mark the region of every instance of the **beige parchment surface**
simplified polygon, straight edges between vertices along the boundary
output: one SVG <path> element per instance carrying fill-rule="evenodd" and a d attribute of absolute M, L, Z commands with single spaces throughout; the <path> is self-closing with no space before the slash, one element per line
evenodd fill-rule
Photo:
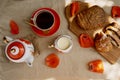
<path fill-rule="evenodd" d="M 88 69 L 87 63 L 92 60 L 99 59 L 103 60 L 104 62 L 110 66 L 113 66 L 107 62 L 102 56 L 98 54 L 95 50 L 91 48 L 87 49 L 81 48 L 79 44 L 78 39 L 75 35 L 68 30 L 68 24 L 65 17 L 64 12 L 65 4 L 65 0 L 0 0 L 0 80 L 106 80 L 106 76 L 110 74 L 99 74 L 91 72 Z M 36 55 L 35 58 L 33 65 L 31 68 L 26 65 L 26 63 L 19 63 L 19 64 L 11 62 L 6 58 L 4 50 L 6 45 L 2 41 L 3 36 L 5 36 L 5 35 L 9 36 L 13 38 L 25 38 L 30 40 L 34 45 L 36 49 L 36 53 L 40 52 L 40 55 Z M 24 19 L 30 19 L 31 16 L 33 12 L 39 8 L 43 8 L 41 7 L 48 7 L 53 9 L 57 12 L 60 17 L 60 27 L 58 31 L 53 35 L 48 37 L 42 37 L 38 36 L 34 33 L 29 25 L 24 22 Z M 54 48 L 50 49 L 49 50 L 48 45 L 52 43 L 55 38 L 59 35 L 63 35 L 64 34 L 71 35 L 73 43 L 73 47 L 71 51 L 67 54 L 62 54 L 58 52 Z M 54 69 L 50 68 L 46 66 L 44 60 L 46 56 L 50 54 L 51 53 L 55 53 L 59 56 L 60 60 L 60 63 L 58 67 Z M 10 32 L 9 22 L 11 19 L 16 21 L 20 27 L 19 26 L 20 32 L 18 35 L 12 35 Z M 111 8 L 105 8 L 109 14 Z M 119 0 L 114 0 L 116 4 L 119 4 L 118 1 Z M 120 65 L 120 61 L 118 59 L 118 65 Z M 119 68 L 115 68 L 116 70 L 120 70 Z"/>

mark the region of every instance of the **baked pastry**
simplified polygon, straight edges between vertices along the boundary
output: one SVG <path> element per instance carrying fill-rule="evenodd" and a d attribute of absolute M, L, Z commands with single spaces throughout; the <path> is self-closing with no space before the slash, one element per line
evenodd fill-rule
<path fill-rule="evenodd" d="M 104 27 L 108 24 L 108 19 L 107 15 L 103 9 L 101 7 L 97 6 L 92 6 L 94 7 L 91 7 L 87 9 L 82 11 L 78 14 L 76 18 L 77 18 L 77 23 L 79 26 L 81 28 L 85 30 L 89 30 Z"/>
<path fill-rule="evenodd" d="M 112 23 L 105 27 L 104 32 L 111 40 L 112 44 L 117 47 L 120 48 L 120 26 L 113 22 L 114 23 Z"/>
<path fill-rule="evenodd" d="M 113 46 L 109 37 L 106 36 L 102 33 L 97 33 L 95 37 L 95 47 L 98 52 L 103 52 L 104 53 L 108 52 L 112 50 Z"/>

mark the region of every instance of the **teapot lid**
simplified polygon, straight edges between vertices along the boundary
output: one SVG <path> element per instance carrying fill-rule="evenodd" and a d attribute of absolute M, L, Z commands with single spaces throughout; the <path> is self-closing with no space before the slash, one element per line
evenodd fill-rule
<path fill-rule="evenodd" d="M 13 42 L 11 42 L 6 49 L 7 53 L 6 53 L 9 58 L 16 60 L 20 59 L 24 54 L 25 52 L 25 48 L 23 44 L 17 41 Z"/>

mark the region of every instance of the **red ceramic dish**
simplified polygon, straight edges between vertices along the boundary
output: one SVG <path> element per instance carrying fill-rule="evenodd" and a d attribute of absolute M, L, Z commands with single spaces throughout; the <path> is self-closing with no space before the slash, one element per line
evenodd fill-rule
<path fill-rule="evenodd" d="M 49 33 L 45 34 L 42 30 L 35 28 L 37 27 L 32 26 L 32 29 L 37 35 L 45 37 L 43 36 L 51 36 L 52 35 L 59 29 L 60 21 L 59 15 L 52 9 L 50 8 L 41 8 L 37 10 L 33 13 L 32 17 L 33 19 L 35 17 L 35 13 L 36 15 L 38 11 L 39 12 L 41 10 L 47 10 L 53 13 L 55 20 L 54 25 L 49 31 Z M 33 21 L 31 20 L 32 25 L 33 23 Z"/>

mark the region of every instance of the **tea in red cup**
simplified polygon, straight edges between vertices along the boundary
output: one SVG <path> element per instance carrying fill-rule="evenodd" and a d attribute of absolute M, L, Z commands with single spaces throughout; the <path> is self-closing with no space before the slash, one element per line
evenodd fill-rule
<path fill-rule="evenodd" d="M 40 10 L 36 13 L 32 19 L 33 21 L 33 23 L 37 29 L 44 31 L 48 31 L 54 26 L 54 22 L 55 22 L 54 16 L 52 12 L 46 9 L 42 9 Z"/>

